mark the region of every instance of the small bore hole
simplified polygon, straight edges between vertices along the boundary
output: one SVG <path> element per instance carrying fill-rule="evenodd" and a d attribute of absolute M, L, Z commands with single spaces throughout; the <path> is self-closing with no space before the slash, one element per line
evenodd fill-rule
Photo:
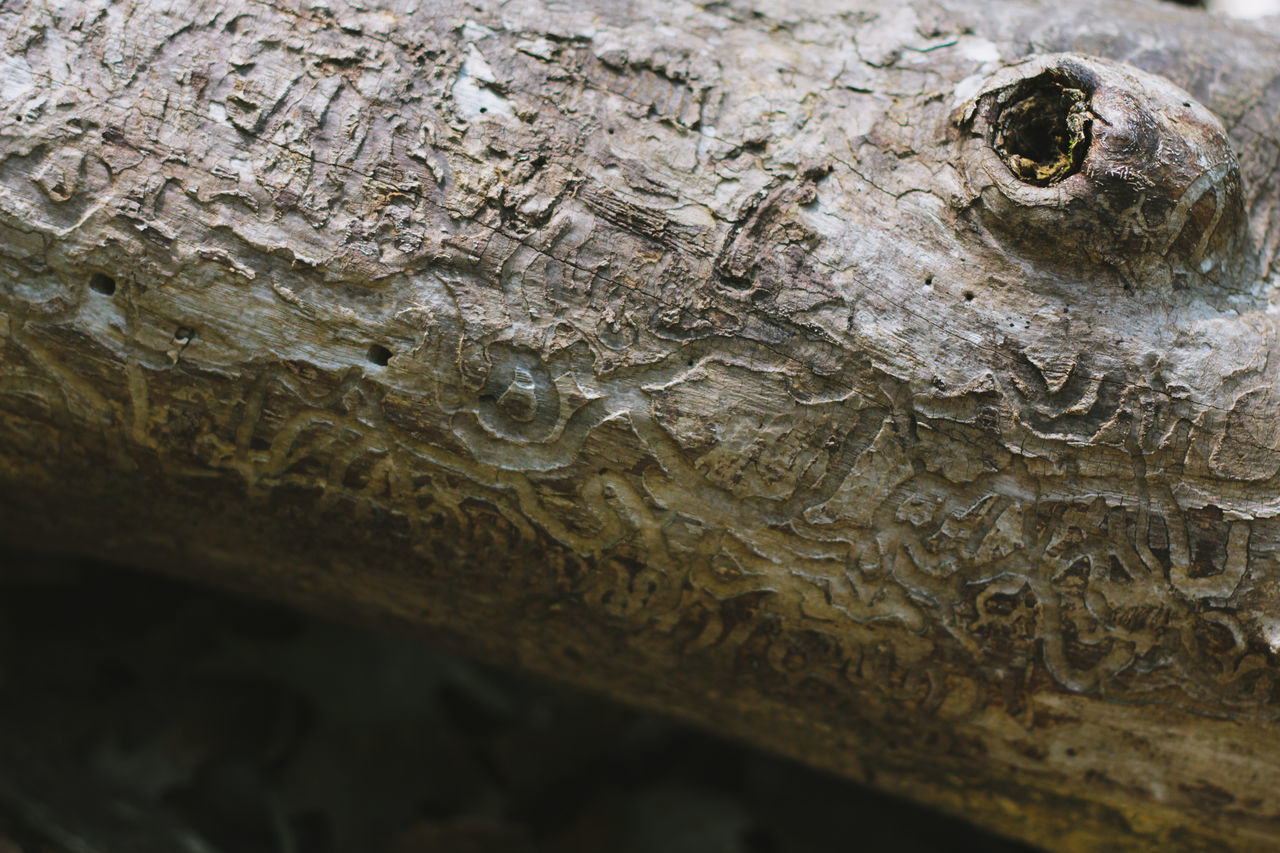
<path fill-rule="evenodd" d="M 373 364 L 381 366 L 387 366 L 392 355 L 391 351 L 387 348 L 378 344 L 374 344 L 369 347 L 366 356 L 368 361 Z"/>
<path fill-rule="evenodd" d="M 929 276 L 924 279 L 924 287 L 932 287 L 934 280 L 933 276 Z"/>
<path fill-rule="evenodd" d="M 971 291 L 964 291 L 963 296 L 964 300 L 967 302 L 973 301 L 975 297 L 975 293 Z"/>
<path fill-rule="evenodd" d="M 116 290 L 116 281 L 111 277 L 102 273 L 93 273 L 89 279 L 88 285 L 91 290 L 97 293 L 107 296 L 112 296 Z"/>
<path fill-rule="evenodd" d="M 1092 115 L 1088 109 L 1089 93 L 1061 79 L 1052 70 L 1026 82 L 1021 91 L 1001 112 L 997 120 L 994 148 L 1019 180 L 1038 186 L 1052 185 L 1079 171 L 1089 146 Z"/>

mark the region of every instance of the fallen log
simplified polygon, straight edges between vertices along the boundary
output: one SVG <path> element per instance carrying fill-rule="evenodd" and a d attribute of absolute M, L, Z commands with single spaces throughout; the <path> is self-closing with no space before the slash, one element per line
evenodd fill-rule
<path fill-rule="evenodd" d="M 96 555 L 433 634 L 479 657 L 566 680 L 766 746 L 1053 849 L 1280 847 L 1277 571 L 1280 448 L 1274 348 L 1280 118 L 1276 35 L 1153 3 L 916 2 L 896 8 L 799 2 L 655 3 L 289 3 L 2 4 L 0 25 L 0 536 L 8 542 Z"/>

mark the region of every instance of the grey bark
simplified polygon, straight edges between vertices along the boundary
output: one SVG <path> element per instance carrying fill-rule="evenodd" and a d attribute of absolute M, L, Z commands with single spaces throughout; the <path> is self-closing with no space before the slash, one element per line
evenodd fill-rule
<path fill-rule="evenodd" d="M 83 551 L 430 632 L 481 656 L 570 681 L 730 733 L 1055 849 L 1280 847 L 1278 480 L 1276 254 L 1280 239 L 1280 45 L 1273 34 L 1150 3 L 915 2 L 899 6 L 811 2 L 635 3 L 173 3 L 106 2 L 0 2 L 0 536 L 16 542 Z"/>

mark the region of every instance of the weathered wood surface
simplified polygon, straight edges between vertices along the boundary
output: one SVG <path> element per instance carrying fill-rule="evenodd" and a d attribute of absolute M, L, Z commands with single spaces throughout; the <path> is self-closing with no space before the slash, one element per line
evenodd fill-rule
<path fill-rule="evenodd" d="M 478 654 L 666 710 L 1056 849 L 1280 847 L 1280 565 L 1280 403 L 1274 287 L 1280 231 L 1280 40 L 1182 8 L 1144 3 L 917 2 L 898 7 L 818 2 L 630 3 L 18 2 L 0 9 L 0 533 L 6 540 L 88 552 L 434 632 Z"/>

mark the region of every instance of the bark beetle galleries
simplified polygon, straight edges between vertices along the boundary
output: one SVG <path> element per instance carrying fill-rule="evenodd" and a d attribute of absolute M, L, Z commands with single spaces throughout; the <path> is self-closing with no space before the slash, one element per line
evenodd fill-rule
<path fill-rule="evenodd" d="M 1183 90 L 1164 79 L 1121 64 L 1072 54 L 1058 54 L 1031 58 L 994 74 L 959 109 L 955 118 L 963 133 L 961 162 L 970 194 L 963 204 L 976 207 L 983 225 L 1000 235 L 1012 247 L 1049 265 L 1057 263 L 1079 270 L 1082 261 L 1120 270 L 1124 279 L 1151 288 L 1203 283 L 1235 290 L 1250 280 L 1244 267 L 1246 222 L 1239 169 L 1222 124 Z"/>

